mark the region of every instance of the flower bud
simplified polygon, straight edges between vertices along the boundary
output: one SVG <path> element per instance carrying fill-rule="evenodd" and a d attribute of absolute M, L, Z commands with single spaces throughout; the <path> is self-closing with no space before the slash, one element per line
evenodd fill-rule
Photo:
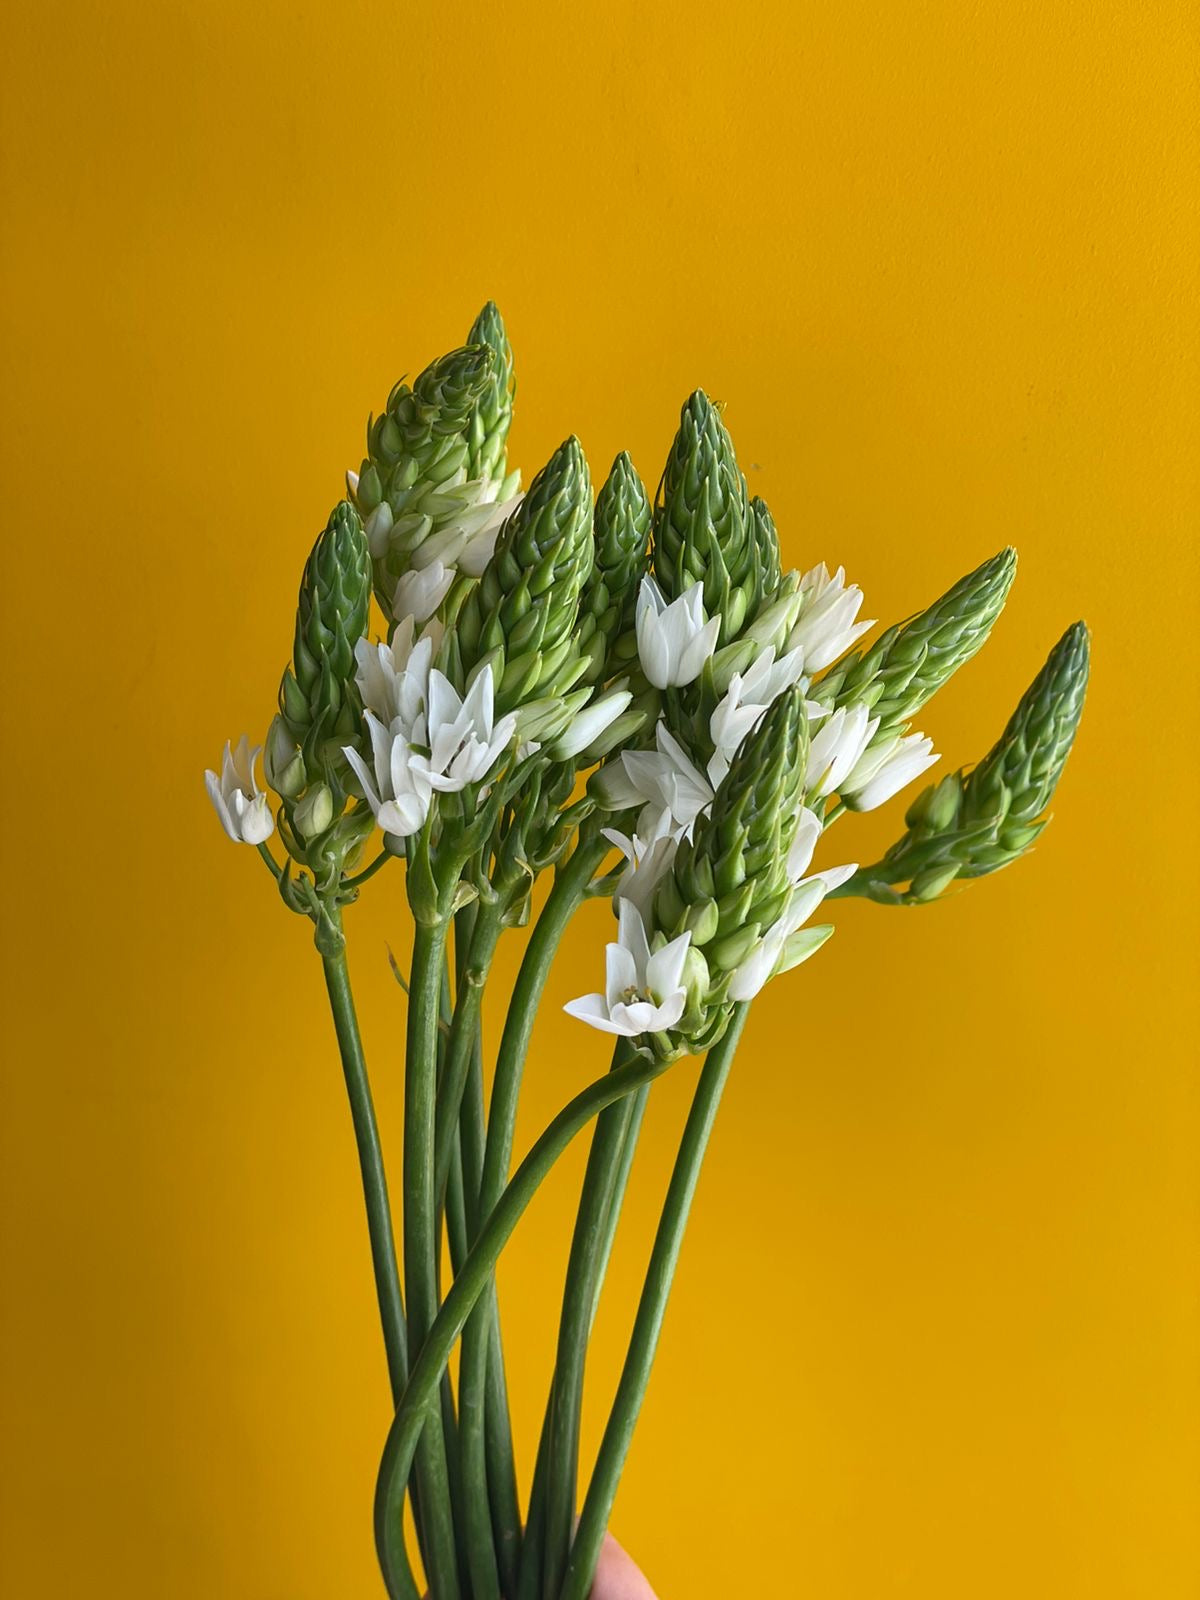
<path fill-rule="evenodd" d="M 886 734 L 909 720 L 955 672 L 981 648 L 1002 609 L 1016 570 L 1016 552 L 1009 547 L 966 576 L 923 612 L 907 622 L 891 627 L 866 652 L 855 651 L 832 667 L 812 689 L 814 701 L 831 708 L 856 703 L 865 704 L 879 720 L 879 734 Z"/>
<path fill-rule="evenodd" d="M 721 618 L 720 645 L 738 636 L 747 617 L 758 609 L 763 592 L 751 509 L 745 481 L 737 465 L 733 445 L 716 409 L 703 391 L 696 391 L 683 406 L 680 425 L 665 469 L 653 521 L 653 573 L 668 600 L 676 599 L 698 582 L 702 583 L 705 614 Z"/>
<path fill-rule="evenodd" d="M 588 467 L 578 440 L 572 437 L 561 445 L 501 530 L 493 555 L 475 588 L 465 598 L 454 629 L 464 672 L 469 679 L 483 661 L 492 661 L 496 685 L 496 709 L 501 712 L 513 711 L 531 699 L 567 693 L 583 674 L 585 664 L 575 647 L 573 636 L 581 590 L 592 566 L 591 497 Z"/>
<path fill-rule="evenodd" d="M 320 783 L 309 790 L 293 809 L 291 819 L 294 829 L 305 841 L 316 838 L 330 827 L 334 819 L 334 805 L 332 793 L 326 784 Z"/>
<path fill-rule="evenodd" d="M 283 717 L 277 714 L 271 724 L 267 735 L 263 759 L 265 776 L 270 787 L 285 798 L 294 799 L 302 792 L 307 780 L 302 753 L 289 733 Z"/>

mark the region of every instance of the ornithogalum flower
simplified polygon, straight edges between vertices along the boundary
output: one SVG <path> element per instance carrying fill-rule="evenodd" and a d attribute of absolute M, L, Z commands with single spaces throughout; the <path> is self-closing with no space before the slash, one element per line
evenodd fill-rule
<path fill-rule="evenodd" d="M 494 686 L 490 663 L 479 672 L 464 698 L 460 696 L 448 679 L 435 668 L 430 673 L 426 714 L 414 727 L 413 744 L 425 746 L 412 757 L 433 788 L 443 792 L 457 792 L 487 776 L 514 735 L 517 717 L 512 712 L 496 721 L 494 717 Z"/>
<path fill-rule="evenodd" d="M 626 709 L 632 700 L 632 693 L 627 690 L 614 690 L 591 701 L 575 716 L 564 733 L 551 743 L 548 753 L 553 761 L 563 761 L 573 758 L 599 738 Z"/>
<path fill-rule="evenodd" d="M 726 692 L 711 715 L 709 727 L 714 753 L 707 765 L 707 775 L 714 789 L 728 771 L 739 746 L 780 693 L 800 682 L 803 675 L 804 655 L 800 648 L 790 651 L 777 660 L 774 646 L 766 646 L 744 674 L 735 673 Z M 815 716 L 825 715 L 823 708 L 812 706 Z"/>
<path fill-rule="evenodd" d="M 840 708 L 830 716 L 811 740 L 805 778 L 805 791 L 812 798 L 823 798 L 839 791 L 867 748 L 878 727 L 878 719 L 872 719 L 866 706 L 860 703 L 853 706 Z"/>
<path fill-rule="evenodd" d="M 869 811 L 883 804 L 938 760 L 931 739 L 919 733 L 906 736 L 896 735 L 865 751 L 841 785 L 841 793 L 852 808 L 859 811 Z"/>
<path fill-rule="evenodd" d="M 601 1031 L 629 1037 L 669 1029 L 681 1019 L 686 1005 L 686 993 L 682 980 L 691 935 L 687 931 L 652 953 L 641 914 L 629 900 L 620 901 L 618 942 L 607 945 L 605 993 L 588 994 L 566 1004 L 565 1011 Z"/>
<path fill-rule="evenodd" d="M 721 621 L 719 615 L 707 620 L 703 603 L 703 584 L 696 583 L 669 604 L 655 580 L 647 576 L 642 581 L 637 598 L 635 627 L 641 664 L 649 682 L 659 689 L 687 685 L 696 679 L 716 647 Z"/>
<path fill-rule="evenodd" d="M 637 834 L 648 840 L 667 830 L 677 837 L 689 836 L 697 817 L 713 801 L 713 788 L 661 720 L 656 729 L 656 751 L 626 751 L 602 770 L 595 782 L 597 795 L 610 810 L 624 810 L 638 805 L 642 808 L 637 821 Z"/>
<path fill-rule="evenodd" d="M 359 640 L 355 652 L 357 666 L 356 681 L 364 707 L 386 724 L 398 719 L 412 731 L 426 704 L 433 656 L 441 641 L 441 625 L 432 622 L 416 639 L 415 619 L 409 616 L 397 626 L 390 645 L 382 642 L 372 644 L 365 638 Z"/>
<path fill-rule="evenodd" d="M 831 577 L 826 564 L 822 563 L 805 574 L 800 583 L 801 612 L 788 637 L 788 649 L 803 649 L 805 670 L 811 674 L 825 669 L 840 657 L 857 639 L 874 625 L 872 620 L 857 622 L 856 618 L 863 601 L 862 590 L 856 585 L 846 586 L 844 569 L 840 567 Z"/>
<path fill-rule="evenodd" d="M 231 840 L 256 845 L 264 842 L 274 831 L 274 821 L 266 794 L 259 790 L 254 775 L 254 766 L 262 747 L 250 749 L 247 737 L 243 734 L 235 750 L 226 742 L 220 778 L 212 769 L 205 773 L 207 791 L 224 829 Z"/>
<path fill-rule="evenodd" d="M 396 718 L 387 726 L 368 710 L 365 717 L 371 741 L 374 773 L 354 748 L 346 747 L 344 753 L 362 786 L 364 794 L 378 825 L 384 833 L 403 838 L 419 833 L 429 813 L 432 796 L 432 786 L 426 772 L 415 764 L 406 726 L 401 718 Z"/>
<path fill-rule="evenodd" d="M 670 818 L 665 811 L 659 814 L 657 834 L 644 838 L 637 834 L 629 836 L 612 829 L 603 830 L 604 836 L 619 849 L 627 864 L 613 895 L 615 901 L 628 901 L 636 907 L 645 922 L 649 921 L 655 892 L 660 882 L 670 867 L 678 846 L 678 838 L 670 830 Z"/>
<path fill-rule="evenodd" d="M 422 567 L 405 572 L 396 585 L 392 603 L 392 614 L 398 621 L 411 618 L 418 625 L 432 617 L 449 591 L 456 576 L 454 568 L 445 566 L 440 560 L 435 560 Z"/>

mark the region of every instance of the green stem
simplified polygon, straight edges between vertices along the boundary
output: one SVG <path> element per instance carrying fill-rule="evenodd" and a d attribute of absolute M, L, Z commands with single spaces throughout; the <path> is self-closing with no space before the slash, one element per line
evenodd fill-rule
<path fill-rule="evenodd" d="M 397 1407 L 383 1453 L 376 1492 L 375 1519 L 377 1549 L 391 1600 L 414 1600 L 404 1547 L 402 1514 L 406 1480 L 436 1397 L 441 1375 L 470 1314 L 491 1281 L 497 1258 L 544 1178 L 573 1137 L 606 1106 L 662 1073 L 667 1065 L 656 1058 L 640 1057 L 626 1066 L 610 1072 L 583 1090 L 554 1118 L 517 1169 L 489 1216 L 414 1360 L 407 1385 Z"/>
<path fill-rule="evenodd" d="M 384 848 L 377 856 L 364 870 L 356 875 L 343 879 L 341 887 L 345 889 L 356 889 L 370 880 L 389 860 L 393 859 L 392 853 Z"/>
<path fill-rule="evenodd" d="M 705 1057 L 664 1205 L 624 1367 L 573 1542 L 566 1575 L 558 1600 L 588 1600 L 618 1483 L 647 1386 L 691 1204 L 709 1137 L 749 1004 L 737 1004 L 726 1033 Z"/>
<path fill-rule="evenodd" d="M 448 917 L 433 923 L 416 921 L 409 987 L 404 1128 L 404 1267 L 408 1298 L 408 1331 L 412 1351 L 419 1349 L 438 1312 L 436 1240 L 438 1236 L 434 1178 L 434 1126 L 439 1012 Z M 416 1474 L 427 1549 L 430 1587 L 437 1600 L 460 1600 L 447 1451 L 441 1413 L 431 1414 L 416 1459 Z"/>
<path fill-rule="evenodd" d="M 376 1290 L 384 1337 L 393 1402 L 398 1401 L 407 1377 L 407 1335 L 381 1145 L 351 989 L 345 950 L 323 955 L 324 974 L 346 1082 L 362 1178 Z"/>
<path fill-rule="evenodd" d="M 580 1426 L 588 1334 L 595 1297 L 595 1283 L 632 1106 L 631 1097 L 608 1106 L 596 1119 L 568 1261 L 549 1409 L 549 1433 L 546 1460 L 546 1514 L 542 1577 L 543 1600 L 555 1600 L 565 1571 L 575 1516 Z M 628 1059 L 629 1045 L 620 1039 L 614 1049 L 611 1071 Z"/>
<path fill-rule="evenodd" d="M 277 884 L 282 876 L 282 870 L 275 860 L 268 846 L 264 842 L 256 846 L 258 853 L 266 864 Z"/>
<path fill-rule="evenodd" d="M 522 1545 L 517 1600 L 536 1600 L 544 1554 L 546 1527 L 547 1462 L 554 1392 L 552 1387 L 546 1409 L 532 1483 L 527 1524 Z M 649 1085 L 644 1085 L 628 1098 L 629 1118 L 599 1252 L 589 1326 L 594 1323 L 648 1097 Z"/>
<path fill-rule="evenodd" d="M 611 847 L 601 837 L 581 837 L 568 863 L 560 869 L 531 934 L 519 970 L 499 1046 L 488 1120 L 477 1215 L 487 1220 L 502 1194 L 510 1165 L 521 1079 L 538 1004 L 563 932 L 581 902 L 596 869 Z M 494 1282 L 487 1282 L 479 1307 L 470 1318 L 463 1336 L 459 1373 L 460 1427 L 464 1468 L 468 1483 L 486 1481 L 485 1399 L 491 1330 L 498 1327 L 499 1314 Z"/>

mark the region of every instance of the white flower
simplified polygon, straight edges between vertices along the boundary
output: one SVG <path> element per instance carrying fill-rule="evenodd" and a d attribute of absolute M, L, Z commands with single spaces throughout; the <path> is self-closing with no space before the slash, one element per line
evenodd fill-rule
<path fill-rule="evenodd" d="M 553 742 L 548 752 L 553 761 L 564 761 L 573 757 L 593 743 L 621 715 L 631 702 L 633 693 L 627 690 L 618 690 L 594 699 L 577 714 L 564 733 Z"/>
<path fill-rule="evenodd" d="M 866 706 L 860 703 L 850 707 L 838 708 L 811 739 L 804 788 L 812 798 L 823 798 L 841 789 L 843 783 L 865 751 L 878 727 L 878 718 L 872 719 Z"/>
<path fill-rule="evenodd" d="M 829 928 L 814 929 L 798 939 L 799 931 L 827 894 L 844 882 L 857 870 L 857 864 L 848 864 L 796 881 L 786 909 L 731 975 L 728 993 L 730 1000 L 745 1001 L 754 998 L 783 964 L 790 968 L 814 953 L 831 933 Z M 807 841 L 811 836 L 811 825 L 805 821 L 808 817 L 820 827 L 813 813 L 805 811 L 800 817 Z M 809 856 L 813 844 L 808 843 Z"/>
<path fill-rule="evenodd" d="M 426 704 L 433 653 L 440 647 L 442 633 L 441 624 L 431 623 L 414 642 L 415 621 L 411 616 L 402 620 L 394 632 L 391 644 L 369 642 L 365 637 L 356 642 L 355 653 L 357 665 L 356 680 L 365 708 L 389 725 L 398 718 L 408 730 L 413 729 Z"/>
<path fill-rule="evenodd" d="M 635 833 L 631 838 L 615 830 L 603 830 L 603 836 L 618 848 L 628 864 L 612 896 L 615 902 L 628 901 L 637 909 L 644 923 L 648 922 L 655 893 L 659 884 L 672 865 L 678 846 L 678 839 L 670 830 L 670 819 L 665 812 L 659 814 L 657 833 L 645 839 Z"/>
<path fill-rule="evenodd" d="M 619 941 L 606 947 L 606 993 L 593 993 L 569 1002 L 563 1009 L 601 1031 L 629 1037 L 666 1030 L 681 1020 L 686 1004 L 686 992 L 681 981 L 691 936 L 687 931 L 652 954 L 641 916 L 635 906 L 626 899 L 619 904 Z"/>
<path fill-rule="evenodd" d="M 226 742 L 220 779 L 213 770 L 206 770 L 205 777 L 207 792 L 225 831 L 231 840 L 256 845 L 265 841 L 274 831 L 274 821 L 266 794 L 259 790 L 254 775 L 254 766 L 262 747 L 250 750 L 247 737 L 243 734 L 235 750 Z"/>
<path fill-rule="evenodd" d="M 939 759 L 931 739 L 918 732 L 904 737 L 897 735 L 874 748 L 867 749 L 841 785 L 843 794 L 849 798 L 855 810 L 869 811 L 884 803 Z"/>
<path fill-rule="evenodd" d="M 642 581 L 636 605 L 636 633 L 641 664 L 650 683 L 661 689 L 689 684 L 698 677 L 705 663 L 715 650 L 720 627 L 719 615 L 707 621 L 703 605 L 703 585 L 697 583 L 668 605 L 655 579 L 647 576 Z"/>
<path fill-rule="evenodd" d="M 376 561 L 383 559 L 389 553 L 394 517 L 388 500 L 382 500 L 369 514 L 363 524 L 370 556 Z"/>
<path fill-rule="evenodd" d="M 410 560 L 412 568 L 421 569 L 439 561 L 448 567 L 461 569 L 470 576 L 479 577 L 492 557 L 500 529 L 523 498 L 518 492 L 505 501 L 497 501 L 496 497 L 501 486 L 496 480 L 465 486 L 480 491 L 478 500 L 458 513 L 435 533 L 421 542 L 413 552 Z"/>
<path fill-rule="evenodd" d="M 776 661 L 774 646 L 767 646 L 756 658 L 745 674 L 734 673 L 726 692 L 711 715 L 709 727 L 714 753 L 707 766 L 707 775 L 714 788 L 724 778 L 740 745 L 779 694 L 802 680 L 803 651 L 793 650 Z"/>
<path fill-rule="evenodd" d="M 494 721 L 493 669 L 489 663 L 476 677 L 465 697 L 460 697 L 448 679 L 436 668 L 430 672 L 426 714 L 414 726 L 412 743 L 425 746 L 429 754 L 415 752 L 412 759 L 435 790 L 454 793 L 484 778 L 512 739 L 516 726 L 516 715 L 512 713 Z"/>
<path fill-rule="evenodd" d="M 374 775 L 353 747 L 344 747 L 344 754 L 359 780 L 377 823 L 383 832 L 404 838 L 419 832 L 429 814 L 432 798 L 432 786 L 426 773 L 415 764 L 405 723 L 398 717 L 387 726 L 368 710 L 365 717 L 372 744 Z"/>
<path fill-rule="evenodd" d="M 396 584 L 392 604 L 393 616 L 398 620 L 410 618 L 417 623 L 425 622 L 434 614 L 451 588 L 456 575 L 455 569 L 444 565 L 439 559 L 419 568 L 406 571 Z"/>
<path fill-rule="evenodd" d="M 695 820 L 713 801 L 713 789 L 703 774 L 694 765 L 685 751 L 660 719 L 656 729 L 656 751 L 627 751 L 603 769 L 596 786 L 608 809 L 623 810 L 637 805 L 643 808 L 637 822 L 637 833 L 644 838 L 654 838 L 662 829 L 661 818 L 665 812 L 669 829 L 676 837 L 689 836 Z"/>
<path fill-rule="evenodd" d="M 799 619 L 789 634 L 787 642 L 789 649 L 801 648 L 804 652 L 805 669 L 811 674 L 829 666 L 873 625 L 873 619 L 856 623 L 855 619 L 863 601 L 862 591 L 856 584 L 846 588 L 844 568 L 839 567 L 833 577 L 822 562 L 803 576 L 800 585 L 800 595 L 803 603 Z"/>

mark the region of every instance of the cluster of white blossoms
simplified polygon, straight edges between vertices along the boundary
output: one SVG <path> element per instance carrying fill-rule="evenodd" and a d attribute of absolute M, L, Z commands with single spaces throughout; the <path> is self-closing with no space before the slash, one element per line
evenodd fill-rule
<path fill-rule="evenodd" d="M 403 838 L 418 833 L 429 815 L 434 792 L 453 793 L 486 779 L 514 738 L 517 720 L 514 713 L 495 719 L 492 666 L 482 668 L 463 697 L 431 660 L 443 634 L 439 623 L 432 623 L 415 639 L 415 619 L 409 615 L 397 628 L 390 644 L 359 640 L 355 653 L 358 666 L 356 676 L 371 744 L 373 771 L 353 746 L 343 751 L 358 779 L 378 825 L 384 833 Z"/>
<path fill-rule="evenodd" d="M 523 497 L 520 492 L 500 500 L 505 480 L 481 479 L 453 486 L 457 495 L 474 502 L 455 514 L 454 520 L 420 541 L 408 556 L 407 569 L 398 580 L 391 602 L 392 615 L 398 622 L 411 617 L 418 625 L 432 618 L 449 592 L 459 572 L 478 579 L 491 559 L 501 527 Z M 363 525 L 371 558 L 376 562 L 389 553 L 396 519 L 386 498 L 366 518 Z M 357 495 L 359 475 L 351 471 L 345 475 L 352 499 Z"/>
<path fill-rule="evenodd" d="M 682 840 L 691 838 L 697 820 L 707 813 L 739 749 L 778 697 L 788 690 L 806 691 L 812 674 L 833 665 L 874 623 L 858 620 L 862 591 L 822 564 L 801 577 L 792 596 L 742 635 L 759 648 L 747 669 L 733 675 L 704 728 L 686 730 L 694 743 L 711 749 L 703 768 L 663 719 L 656 723 L 654 749 L 624 751 L 605 768 L 592 786 L 605 806 L 615 811 L 638 809 L 633 835 L 605 830 L 627 862 L 614 894 L 619 938 L 607 947 L 606 990 L 569 1002 L 566 1011 L 600 1030 L 631 1036 L 672 1028 L 683 1015 L 687 996 L 683 980 L 690 934 L 668 941 L 654 929 L 653 900 Z M 809 724 L 820 724 L 810 739 L 803 788 L 807 800 L 821 804 L 834 795 L 855 810 L 870 810 L 884 803 L 938 758 L 924 735 L 890 734 L 877 741 L 879 722 L 861 703 L 835 710 L 806 700 Z M 787 866 L 791 892 L 785 911 L 762 935 L 733 973 L 726 994 L 733 1001 L 750 1000 L 775 973 L 795 965 L 817 949 L 831 929 L 801 930 L 825 896 L 855 873 L 856 863 L 807 874 L 824 821 L 807 803 L 798 817 Z M 717 647 L 719 618 L 707 618 L 699 582 L 668 604 L 653 577 L 643 579 L 636 612 L 638 651 L 644 674 L 658 689 L 685 687 L 698 679 Z M 787 624 L 782 652 L 770 641 L 782 618 Z"/>

